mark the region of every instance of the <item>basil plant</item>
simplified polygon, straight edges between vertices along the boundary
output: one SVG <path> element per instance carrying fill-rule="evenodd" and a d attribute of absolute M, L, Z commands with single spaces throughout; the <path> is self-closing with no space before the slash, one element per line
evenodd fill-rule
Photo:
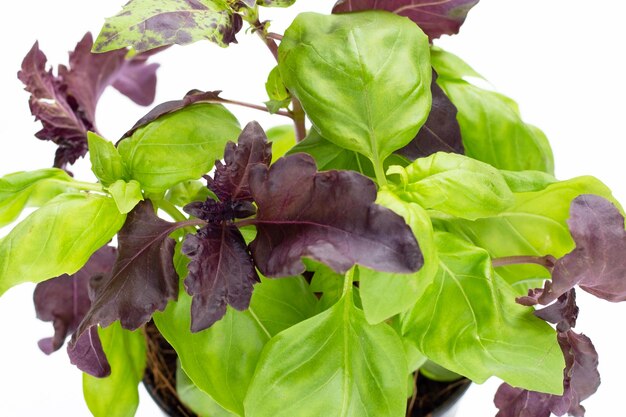
<path fill-rule="evenodd" d="M 35 42 L 17 74 L 30 94 L 30 110 L 42 126 L 35 136 L 57 145 L 52 168 L 7 174 L 0 179 L 0 225 L 12 227 L 0 241 L 0 294 L 23 282 L 37 283 L 34 300 L 38 318 L 53 323 L 53 334 L 38 344 L 48 354 L 65 347 L 72 363 L 84 372 L 84 394 L 93 416 L 133 416 L 138 404 L 137 390 L 147 368 L 146 328 L 152 325 L 175 351 L 179 364 L 176 382 L 181 402 L 200 416 L 276 417 L 337 416 L 402 417 L 411 413 L 418 393 L 416 377 L 448 382 L 466 378 L 479 384 L 494 376 L 505 381 L 494 396 L 500 417 L 585 415 L 580 402 L 595 392 L 599 384 L 597 354 L 590 339 L 574 330 L 577 316 L 576 289 L 613 302 L 626 300 L 626 239 L 623 210 L 604 183 L 590 176 L 562 180 L 555 178 L 552 150 L 542 130 L 523 121 L 514 100 L 474 83 L 479 74 L 458 57 L 434 45 L 439 36 L 456 34 L 476 0 L 339 0 L 329 14 L 301 13 L 282 35 L 261 18 L 266 7 L 290 7 L 296 0 L 130 0 L 117 15 L 108 18 L 96 39 L 87 33 L 55 73 L 47 69 L 47 58 Z M 153 56 L 169 46 L 207 40 L 225 48 L 243 35 L 244 25 L 277 60 L 266 78 L 267 102 L 258 104 L 226 98 L 218 91 L 191 90 L 179 100 L 157 104 L 121 138 L 105 138 L 96 127 L 96 107 L 101 94 L 111 86 L 139 105 L 151 105 L 155 96 L 157 66 Z M 238 120 L 224 104 L 250 106 L 294 122 L 265 131 L 257 122 Z M 83 157 L 89 160 L 97 182 L 81 181 L 72 174 L 72 165 Z"/>

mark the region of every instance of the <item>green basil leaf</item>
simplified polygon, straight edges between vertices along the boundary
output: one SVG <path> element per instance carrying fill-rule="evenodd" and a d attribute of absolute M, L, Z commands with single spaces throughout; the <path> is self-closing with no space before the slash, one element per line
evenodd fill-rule
<path fill-rule="evenodd" d="M 570 234 L 567 221 L 572 200 L 581 194 L 597 194 L 616 203 L 608 187 L 594 177 L 586 176 L 550 184 L 540 191 L 515 193 L 515 202 L 511 207 L 495 216 L 471 221 L 453 218 L 439 224 L 441 228 L 462 237 L 476 245 L 487 250 L 493 259 L 511 256 L 540 256 L 551 255 L 559 258 L 570 252 L 575 246 Z M 498 274 L 514 287 L 517 295 L 526 295 L 528 289 L 541 287 L 543 280 L 550 277 L 549 272 L 541 266 L 524 264 L 506 266 L 497 268 Z"/>
<path fill-rule="evenodd" d="M 222 407 L 230 412 L 243 416 L 243 401 L 263 347 L 273 334 L 306 318 L 314 313 L 314 298 L 303 278 L 265 280 L 256 286 L 251 302 L 251 308 L 245 312 L 236 311 L 229 307 L 225 316 L 208 329 L 198 333 L 190 333 L 191 319 L 190 313 L 191 297 L 184 291 L 182 284 L 178 301 L 170 303 L 164 312 L 154 314 L 154 321 L 160 331 L 177 352 L 183 368 L 195 385 L 208 394 Z M 180 254 L 180 249 L 176 249 L 175 264 L 180 277 L 186 277 L 187 273 L 186 266 L 189 260 Z M 237 367 L 223 358 L 237 358 Z"/>
<path fill-rule="evenodd" d="M 214 162 L 222 157 L 226 143 L 237 138 L 240 132 L 239 122 L 223 105 L 202 103 L 193 105 L 163 116 L 135 131 L 132 135 L 119 143 L 118 149 L 131 178 L 137 180 L 147 193 L 160 193 L 183 181 L 197 179 L 212 169 Z"/>
<path fill-rule="evenodd" d="M 281 157 L 288 153 L 288 151 L 296 145 L 295 133 L 293 125 L 283 125 L 270 128 L 266 132 L 267 137 L 269 142 L 272 143 L 272 163 Z"/>
<path fill-rule="evenodd" d="M 344 276 L 336 272 L 326 265 L 309 259 L 304 259 L 304 262 L 307 267 L 307 270 L 313 272 L 313 276 L 311 280 L 310 289 L 315 293 L 321 295 L 317 308 L 318 313 L 319 312 L 325 311 L 337 303 L 342 298 L 343 282 Z"/>
<path fill-rule="evenodd" d="M 165 196 L 166 200 L 177 206 L 182 207 L 189 203 L 196 201 L 205 201 L 209 196 L 213 194 L 202 181 L 196 180 L 188 180 L 177 184 L 168 190 Z"/>
<path fill-rule="evenodd" d="M 278 334 L 265 347 L 245 401 L 246 417 L 276 417 L 302 415 L 302 410 L 306 409 L 306 415 L 317 416 L 366 416 L 395 417 L 404 415 L 406 411 L 406 359 L 400 338 L 388 324 L 371 325 L 367 323 L 363 313 L 354 306 L 350 291 L 335 306 Z"/>
<path fill-rule="evenodd" d="M 236 414 L 231 413 L 223 408 L 207 394 L 196 386 L 178 364 L 176 378 L 176 387 L 177 393 L 182 402 L 192 411 L 200 417 L 236 417 Z"/>
<path fill-rule="evenodd" d="M 104 186 L 108 186 L 120 179 L 127 179 L 127 175 L 125 167 L 121 157 L 116 147 L 109 141 L 92 132 L 88 132 L 88 144 L 90 160 L 92 165 L 92 170 L 98 179 Z"/>
<path fill-rule="evenodd" d="M 112 198 L 91 194 L 62 194 L 34 212 L 21 222 L 6 236 L 0 242 L 0 295 L 15 285 L 26 282 L 40 282 L 64 274 L 73 274 L 82 267 L 93 253 L 108 242 L 118 231 L 124 223 L 126 215 L 120 214 Z"/>
<path fill-rule="evenodd" d="M 72 184 L 73 179 L 63 170 L 55 168 L 51 168 L 33 171 L 13 173 L 0 178 L 0 227 L 10 223 L 17 219 L 25 207 L 29 205 L 34 206 L 40 206 L 56 196 L 72 189 Z"/>
<path fill-rule="evenodd" d="M 139 202 L 144 200 L 141 190 L 141 186 L 137 181 L 133 180 L 127 182 L 121 179 L 116 181 L 107 188 L 113 198 L 117 206 L 120 213 L 125 214 L 129 213 Z"/>
<path fill-rule="evenodd" d="M 368 11 L 354 14 L 326 15 L 302 12 L 287 30 L 279 48 L 279 69 L 288 90 L 298 98 L 311 121 L 324 138 L 342 147 L 366 155 L 378 168 L 386 157 L 412 140 L 428 116 L 432 100 L 430 86 L 432 73 L 430 65 L 428 39 L 421 29 L 406 18 L 380 11 Z"/>
<path fill-rule="evenodd" d="M 559 181 L 552 175 L 539 171 L 510 171 L 502 170 L 500 171 L 510 189 L 515 193 L 524 192 L 541 191 L 551 184 Z"/>
<path fill-rule="evenodd" d="M 513 195 L 502 175 L 498 170 L 487 164 L 459 154 L 439 152 L 424 158 L 419 158 L 405 168 L 393 167 L 387 172 L 400 175 L 401 184 L 392 189 L 405 201 L 415 202 L 427 209 L 437 210 L 451 215 L 468 219 L 474 219 L 499 213 L 508 207 L 513 203 Z"/>
<path fill-rule="evenodd" d="M 315 159 L 318 171 L 337 170 L 350 170 L 358 172 L 371 178 L 375 177 L 374 168 L 371 161 L 357 152 L 343 148 L 323 138 L 316 129 L 311 129 L 309 133 L 305 139 L 297 144 L 288 151 L 290 155 L 300 152 L 309 154 Z M 384 166 L 385 168 L 391 165 L 399 165 L 404 166 L 409 163 L 405 158 L 397 154 L 391 154 L 385 161 Z"/>
<path fill-rule="evenodd" d="M 262 277 L 260 285 L 255 286 L 252 299 L 250 304 L 251 312 L 255 314 L 267 331 L 273 336 L 290 327 L 315 315 L 318 301 L 303 277 L 292 277 L 276 279 L 269 279 Z"/>
<path fill-rule="evenodd" d="M 434 281 L 412 311 L 404 317 L 407 336 L 415 340 L 419 348 L 430 360 L 451 371 L 465 376 L 479 383 L 495 375 L 511 385 L 531 390 L 555 394 L 562 394 L 564 360 L 555 336 L 555 331 L 544 321 L 534 316 L 533 309 L 515 303 L 515 294 L 509 285 L 492 270 L 490 257 L 487 252 L 449 233 L 435 233 L 435 240 L 439 255 L 440 267 Z"/>
<path fill-rule="evenodd" d="M 241 19 L 236 19 L 226 2 L 222 1 L 203 0 L 194 2 L 170 0 L 130 0 L 118 14 L 107 19 L 93 46 L 93 52 L 104 52 L 132 46 L 138 53 L 159 47 L 174 44 L 184 45 L 201 40 L 209 40 L 224 47 L 235 40 L 235 35 L 241 27 Z"/>
<path fill-rule="evenodd" d="M 280 74 L 278 66 L 275 66 L 270 72 L 267 80 L 265 84 L 266 91 L 270 100 L 281 101 L 289 100 L 291 96 L 290 95 L 286 88 L 283 80 Z"/>
<path fill-rule="evenodd" d="M 439 75 L 437 82 L 443 89 L 458 110 L 457 118 L 461 128 L 461 133 L 466 155 L 490 164 L 496 168 L 515 171 L 524 170 L 536 170 L 552 174 L 554 170 L 553 154 L 548 141 L 544 134 L 537 127 L 524 123 L 521 118 L 517 104 L 509 98 L 496 92 L 484 90 L 463 79 L 467 76 L 481 77 L 459 58 L 435 47 L 432 52 L 432 65 Z"/>
<path fill-rule="evenodd" d="M 360 292 L 364 313 L 369 323 L 373 324 L 381 322 L 397 314 L 412 308 L 427 288 L 431 284 L 438 269 L 438 262 L 436 248 L 434 242 L 433 226 L 428 215 L 424 209 L 417 204 L 404 201 L 388 189 L 382 188 L 378 194 L 376 203 L 392 210 L 403 217 L 412 230 L 416 237 L 424 258 L 424 265 L 419 271 L 413 274 L 402 274 L 382 272 L 359 266 Z"/>
<path fill-rule="evenodd" d="M 132 332 L 122 328 L 118 321 L 106 328 L 99 328 L 98 333 L 101 340 L 103 349 L 111 366 L 112 374 L 105 378 L 96 378 L 87 374 L 83 374 L 83 390 L 86 403 L 94 417 L 133 417 L 139 403 L 138 384 L 142 381 L 146 364 L 146 347 L 145 338 L 141 329 Z"/>

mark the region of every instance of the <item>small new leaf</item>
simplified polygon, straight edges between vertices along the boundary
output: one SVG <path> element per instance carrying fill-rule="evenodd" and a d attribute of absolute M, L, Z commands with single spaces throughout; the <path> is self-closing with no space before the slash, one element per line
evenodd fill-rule
<path fill-rule="evenodd" d="M 238 139 L 238 143 L 228 142 L 224 152 L 224 164 L 216 160 L 214 179 L 207 178 L 208 188 L 216 194 L 221 201 L 252 201 L 248 180 L 249 171 L 254 164 L 262 164 L 268 167 L 272 159 L 271 146 L 264 131 L 257 122 L 250 122 L 241 133 Z"/>
<path fill-rule="evenodd" d="M 423 257 L 413 234 L 402 218 L 390 210 L 374 204 L 376 197 L 376 187 L 371 180 L 352 171 L 335 171 L 317 172 L 314 160 L 307 154 L 295 154 L 280 159 L 270 168 L 261 164 L 254 165 L 250 170 L 249 178 L 250 188 L 258 209 L 256 224 L 258 235 L 250 245 L 255 262 L 262 274 L 271 277 L 299 275 L 306 270 L 301 258 L 306 257 L 325 263 L 338 272 L 344 273 L 355 264 L 390 272 L 415 272 L 422 266 Z"/>
<path fill-rule="evenodd" d="M 460 27 L 464 22 L 469 10 L 477 4 L 479 0 L 444 0 L 440 1 L 424 0 L 389 0 L 381 2 L 377 0 L 339 0 L 333 9 L 333 13 L 352 12 L 373 9 L 382 9 L 407 17 L 413 21 L 432 39 L 438 38 L 442 35 L 452 35 L 458 33 Z"/>
<path fill-rule="evenodd" d="M 182 253 L 191 259 L 188 268 L 189 273 L 185 281 L 186 290 L 193 298 L 191 309 L 191 332 L 198 332 L 210 327 L 225 315 L 227 304 L 238 310 L 242 311 L 248 308 L 252 294 L 253 285 L 260 281 L 243 237 L 236 227 L 223 223 L 218 225 L 210 224 L 201 229 L 194 235 L 188 234 L 182 246 Z"/>

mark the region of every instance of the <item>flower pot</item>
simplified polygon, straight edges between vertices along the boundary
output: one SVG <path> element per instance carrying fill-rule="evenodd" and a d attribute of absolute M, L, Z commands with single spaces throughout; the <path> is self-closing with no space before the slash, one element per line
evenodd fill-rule
<path fill-rule="evenodd" d="M 198 417 L 195 413 L 188 409 L 179 398 L 176 391 L 177 356 L 175 351 L 158 331 L 155 325 L 151 322 L 146 325 L 147 353 L 147 366 L 143 381 L 145 387 L 155 402 L 168 417 Z M 459 401 L 470 386 L 470 381 L 466 379 L 449 382 L 436 382 L 418 373 L 415 379 L 416 392 L 419 394 L 407 401 L 407 417 L 454 417 Z"/>

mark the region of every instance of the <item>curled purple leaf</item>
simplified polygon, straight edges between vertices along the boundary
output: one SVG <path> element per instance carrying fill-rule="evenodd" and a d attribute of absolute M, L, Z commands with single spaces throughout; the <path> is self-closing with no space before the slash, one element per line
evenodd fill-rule
<path fill-rule="evenodd" d="M 258 208 L 256 220 L 257 236 L 251 244 L 251 249 L 256 265 L 265 276 L 275 277 L 297 275 L 306 270 L 301 258 L 306 257 L 325 263 L 337 272 L 344 273 L 355 264 L 390 272 L 409 273 L 417 270 L 423 265 L 423 257 L 413 234 L 402 218 L 392 211 L 375 204 L 376 187 L 370 179 L 351 171 L 333 171 L 318 172 L 314 161 L 308 154 L 295 154 L 280 159 L 270 167 L 257 163 L 250 169 L 249 182 L 251 191 Z"/>
<path fill-rule="evenodd" d="M 54 328 L 54 336 L 40 340 L 38 344 L 43 353 L 49 354 L 61 348 L 67 337 L 75 331 L 89 309 L 91 305 L 89 294 L 89 286 L 90 278 L 94 275 L 110 272 L 116 257 L 116 248 L 105 246 L 94 253 L 84 267 L 72 275 L 64 275 L 36 284 L 33 298 L 37 317 L 43 321 L 52 321 Z"/>
<path fill-rule="evenodd" d="M 613 302 L 626 301 L 626 293 L 626 232 L 624 228 L 624 218 L 617 207 L 602 197 L 594 195 L 581 195 L 572 201 L 568 225 L 576 246 L 574 250 L 556 261 L 552 274 L 552 280 L 545 283 L 543 290 L 534 294 L 538 303 L 547 305 L 577 285 L 582 289 L 600 298 Z"/>
<path fill-rule="evenodd" d="M 253 201 L 248 182 L 249 169 L 255 164 L 262 164 L 268 167 L 272 159 L 271 146 L 263 129 L 257 122 L 250 122 L 243 130 L 238 139 L 238 143 L 229 142 L 225 147 L 224 157 L 225 165 L 216 160 L 214 180 L 207 176 L 208 187 L 218 196 L 221 201 Z"/>
<path fill-rule="evenodd" d="M 411 160 L 428 156 L 437 152 L 444 152 L 464 154 L 465 150 L 462 141 L 460 127 L 456 117 L 457 113 L 457 109 L 441 88 L 436 84 L 437 74 L 433 70 L 433 77 L 431 85 L 432 101 L 432 106 L 428 117 L 425 123 L 420 129 L 416 137 L 409 144 L 395 152 Z"/>
<path fill-rule="evenodd" d="M 464 22 L 469 10 L 477 4 L 479 0 L 393 0 L 382 1 L 376 0 L 338 0 L 333 9 L 333 13 L 353 12 L 365 10 L 378 9 L 386 10 L 399 15 L 407 17 L 413 21 L 428 35 L 431 40 L 438 38 L 444 34 L 451 35 L 458 33 L 460 27 Z"/>
<path fill-rule="evenodd" d="M 167 236 L 179 228 L 179 224 L 168 222 L 157 217 L 150 201 L 147 200 L 138 204 L 129 214 L 125 224 L 118 234 L 118 256 L 110 274 L 97 276 L 91 282 L 94 295 L 92 306 L 79 326 L 70 344 L 75 345 L 85 331 L 97 325 L 105 327 L 118 320 L 125 329 L 134 330 L 148 322 L 155 311 L 164 309 L 169 301 L 178 297 L 178 277 L 173 264 L 175 241 Z"/>
<path fill-rule="evenodd" d="M 103 350 L 96 326 L 92 326 L 83 332 L 74 343 L 69 344 L 67 350 L 70 362 L 84 372 L 95 377 L 102 378 L 107 377 L 111 372 L 110 365 Z"/>
<path fill-rule="evenodd" d="M 189 273 L 184 283 L 187 291 L 192 296 L 191 317 L 191 332 L 198 332 L 209 327 L 222 318 L 226 312 L 226 306 L 229 305 L 241 311 L 248 308 L 252 294 L 253 286 L 259 279 L 253 261 L 243 237 L 235 226 L 224 223 L 218 225 L 210 224 L 198 231 L 196 235 L 188 234 L 183 243 L 182 253 L 191 259 L 188 268 Z"/>
<path fill-rule="evenodd" d="M 534 311 L 536 316 L 546 321 L 557 325 L 557 331 L 562 332 L 566 332 L 575 326 L 579 311 L 576 301 L 575 289 L 572 289 L 558 298 L 556 302 L 542 309 Z"/>
<path fill-rule="evenodd" d="M 54 166 L 63 168 L 87 153 L 87 131 L 97 131 L 95 117 L 98 100 L 107 86 L 112 86 L 138 104 L 149 105 L 155 98 L 157 64 L 146 64 L 147 56 L 139 55 L 126 59 L 127 49 L 122 49 L 100 54 L 90 53 L 93 42 L 91 34 L 87 33 L 70 54 L 69 68 L 60 64 L 56 77 L 51 70 L 46 70 L 47 59 L 36 42 L 25 58 L 17 77 L 25 84 L 25 89 L 32 94 L 29 101 L 31 112 L 44 126 L 35 136 L 42 140 L 49 140 L 58 145 Z"/>
<path fill-rule="evenodd" d="M 570 330 L 558 334 L 558 341 L 565 358 L 566 364 L 564 371 L 564 395 L 553 395 L 535 392 L 512 387 L 507 384 L 502 384 L 495 395 L 494 402 L 499 411 L 496 417 L 549 417 L 552 412 L 559 417 L 567 414 L 577 417 L 585 416 L 585 410 L 580 403 L 591 395 L 595 393 L 600 383 L 600 377 L 597 369 L 598 363 L 598 356 L 593 345 L 588 337 Z"/>

